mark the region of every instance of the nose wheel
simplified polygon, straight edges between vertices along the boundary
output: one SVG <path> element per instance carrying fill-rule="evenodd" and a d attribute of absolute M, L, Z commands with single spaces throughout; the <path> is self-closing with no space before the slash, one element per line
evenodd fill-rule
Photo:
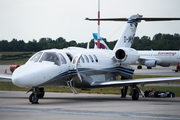
<path fill-rule="evenodd" d="M 40 104 L 38 102 L 39 98 L 38 98 L 37 94 L 32 93 L 29 97 L 29 101 L 33 104 Z"/>
<path fill-rule="evenodd" d="M 38 102 L 39 98 L 43 98 L 45 93 L 44 90 L 44 88 L 32 88 L 32 89 L 27 92 L 27 93 L 31 91 L 32 91 L 32 93 L 29 97 L 29 102 L 32 104 L 40 104 Z"/>

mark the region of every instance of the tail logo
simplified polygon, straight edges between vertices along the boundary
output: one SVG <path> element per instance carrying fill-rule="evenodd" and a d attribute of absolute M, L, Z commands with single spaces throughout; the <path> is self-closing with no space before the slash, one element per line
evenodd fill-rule
<path fill-rule="evenodd" d="M 131 36 L 128 37 L 124 36 L 124 43 L 128 42 L 129 43 L 133 43 L 133 37 Z"/>

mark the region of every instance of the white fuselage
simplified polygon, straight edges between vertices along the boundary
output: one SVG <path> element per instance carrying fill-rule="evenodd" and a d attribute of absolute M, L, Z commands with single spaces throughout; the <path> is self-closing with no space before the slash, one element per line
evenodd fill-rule
<path fill-rule="evenodd" d="M 117 60 L 113 59 L 114 51 L 101 49 L 87 49 L 77 48 L 73 48 L 71 49 L 61 49 L 63 50 L 54 49 L 41 51 L 32 56 L 27 62 L 26 64 L 20 67 L 15 70 L 12 76 L 12 82 L 16 85 L 22 87 L 26 87 L 31 88 L 35 87 L 56 86 L 67 86 L 66 82 L 70 80 L 71 79 L 76 82 L 75 87 L 83 88 L 84 87 L 89 87 L 93 82 L 100 81 L 106 81 L 113 80 L 119 75 L 127 77 L 132 77 L 134 70 L 134 68 L 130 67 L 128 63 L 124 65 L 123 63 L 117 64 Z M 76 70 L 75 65 L 76 60 L 71 59 L 74 58 L 78 53 L 82 54 L 81 58 L 78 63 L 78 70 L 79 71 Z M 79 81 L 77 74 L 78 71 L 81 73 L 81 76 L 84 77 L 83 80 L 84 83 L 78 83 Z M 58 58 L 58 61 L 52 61 L 47 59 L 52 59 L 49 55 L 51 55 L 52 53 L 53 59 L 57 58 Z M 134 62 L 139 58 L 137 56 L 133 57 L 133 51 L 132 53 L 131 60 L 135 57 Z"/>
<path fill-rule="evenodd" d="M 169 64 L 176 63 L 180 63 L 180 51 L 138 51 L 139 55 L 140 55 L 140 59 L 149 60 L 153 60 L 157 61 L 157 64 L 164 63 L 171 63 Z"/>

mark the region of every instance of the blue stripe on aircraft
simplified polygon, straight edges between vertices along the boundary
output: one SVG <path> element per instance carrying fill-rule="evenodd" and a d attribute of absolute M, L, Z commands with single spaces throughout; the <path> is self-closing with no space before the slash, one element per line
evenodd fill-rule
<path fill-rule="evenodd" d="M 134 70 L 132 69 L 121 67 L 114 67 L 110 68 L 106 68 L 101 70 L 104 71 L 109 71 L 113 72 L 111 71 L 118 72 L 116 71 L 121 72 L 132 75 L 134 74 Z M 62 73 L 56 76 L 45 82 L 45 83 L 53 81 L 57 79 L 59 79 L 68 75 L 77 74 L 77 72 L 75 68 L 74 70 L 70 70 Z M 93 70 L 95 69 L 84 68 L 80 68 L 78 69 L 79 71 L 80 72 L 86 71 Z"/>

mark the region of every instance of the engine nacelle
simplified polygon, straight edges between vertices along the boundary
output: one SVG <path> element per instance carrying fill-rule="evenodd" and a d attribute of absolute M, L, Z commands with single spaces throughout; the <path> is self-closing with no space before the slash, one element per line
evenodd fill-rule
<path fill-rule="evenodd" d="M 115 52 L 114 58 L 115 56 L 116 61 L 122 64 L 131 64 L 135 62 L 139 59 L 139 55 L 137 51 L 135 49 L 122 47 L 122 48 L 117 49 Z"/>
<path fill-rule="evenodd" d="M 157 65 L 157 61 L 151 60 L 147 61 L 145 61 L 145 65 L 148 67 L 155 67 Z"/>
<path fill-rule="evenodd" d="M 163 67 L 170 67 L 171 64 L 169 63 L 159 63 L 161 64 L 157 64 Z"/>

